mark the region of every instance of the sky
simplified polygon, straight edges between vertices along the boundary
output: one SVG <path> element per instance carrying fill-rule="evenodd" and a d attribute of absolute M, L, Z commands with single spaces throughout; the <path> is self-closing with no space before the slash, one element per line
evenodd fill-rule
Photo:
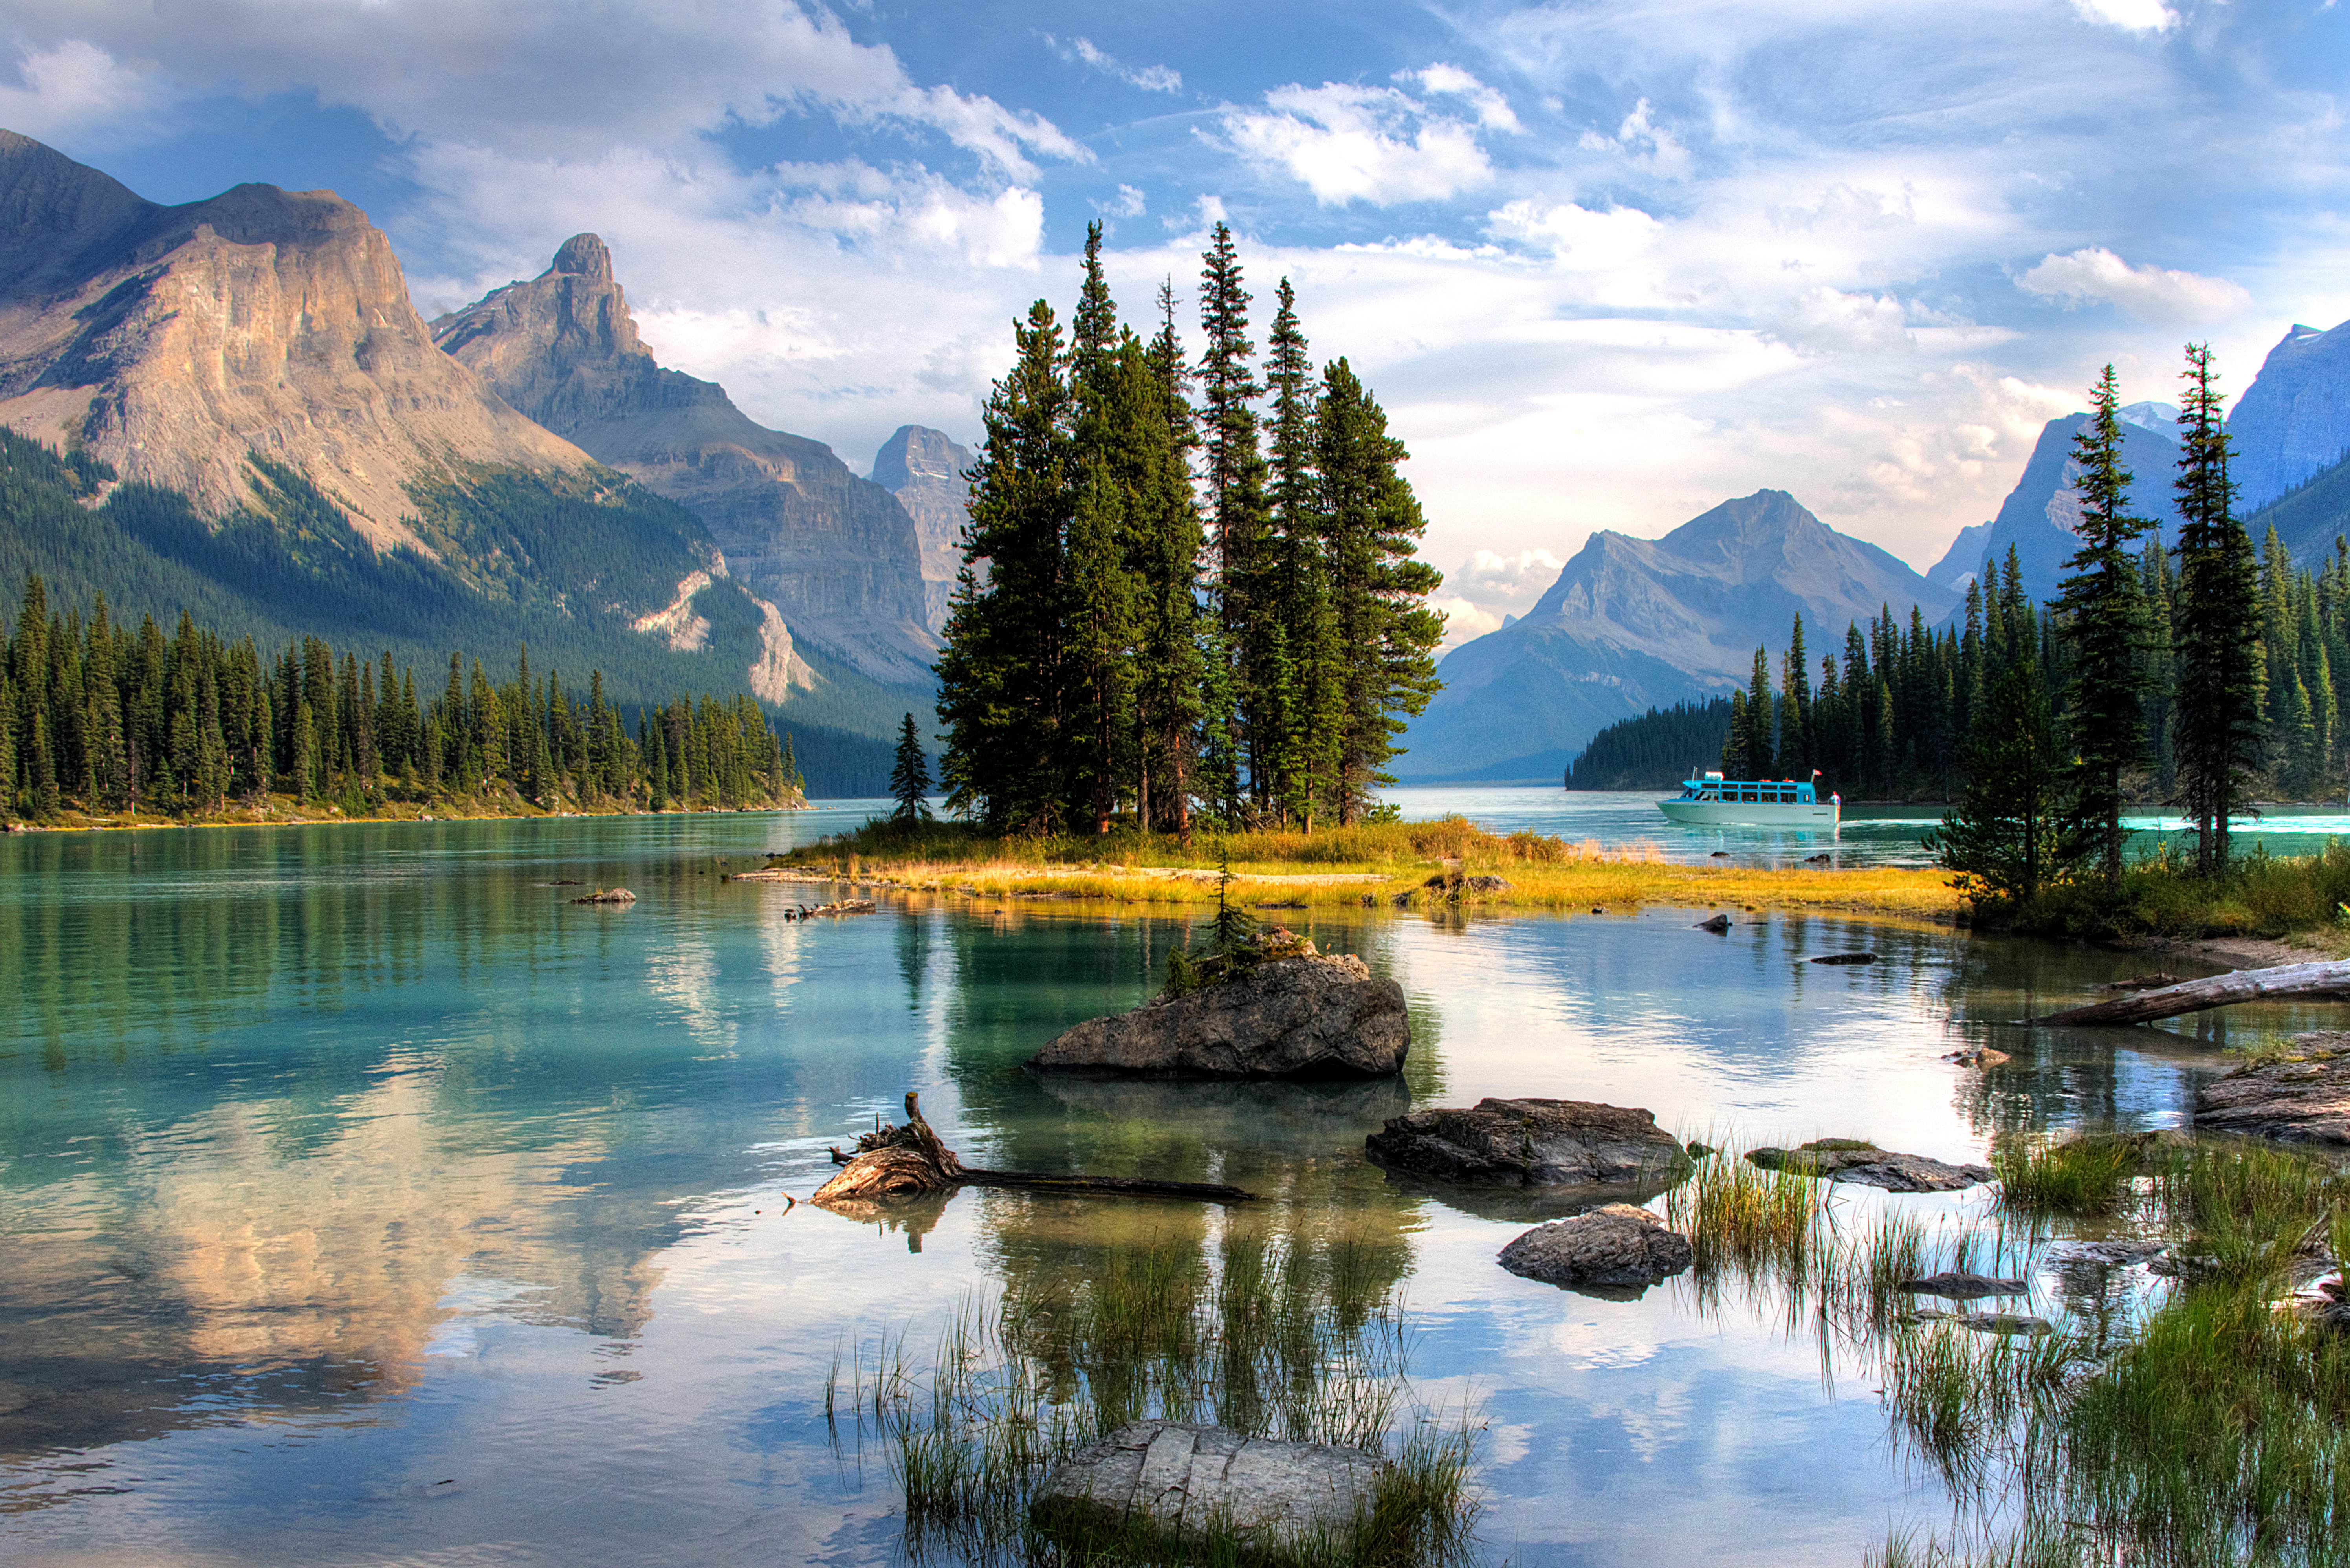
<path fill-rule="evenodd" d="M 1232 226 L 1263 324 L 1285 275 L 1317 358 L 1348 358 L 1406 442 L 1454 643 L 1528 607 L 1595 528 L 1655 537 L 1730 496 L 1783 488 L 1828 524 L 1926 567 L 2011 489 L 2044 421 L 2080 407 L 2099 366 L 2115 363 L 2126 400 L 2173 400 L 2184 344 L 2210 342 L 2227 388 L 2241 390 L 2289 326 L 2350 318 L 2350 18 L 2330 0 L 1979 0 L 1966 6 L 1858 0 L 1607 0 L 1558 4 L 1066 4 L 1052 0 L 819 5 L 787 0 L 0 0 L 0 125 L 40 139 L 162 202 L 198 200 L 244 180 L 340 192 L 390 233 L 428 317 L 540 271 L 570 234 L 603 234 L 649 344 L 666 365 L 722 382 L 754 419 L 830 443 L 859 473 L 899 424 L 930 424 L 972 444 L 991 383 L 1010 363 L 1012 320 L 1040 296 L 1067 315 L 1087 223 L 1101 222 L 1119 306 L 1146 330 L 1165 282 L 1195 343 L 1199 254 L 1219 218 Z"/>

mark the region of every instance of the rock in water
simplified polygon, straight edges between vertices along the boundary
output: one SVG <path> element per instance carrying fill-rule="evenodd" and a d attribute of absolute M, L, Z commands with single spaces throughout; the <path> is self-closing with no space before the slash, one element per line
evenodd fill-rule
<path fill-rule="evenodd" d="M 1981 1165 L 1951 1165 L 1922 1156 L 1885 1151 L 1857 1139 L 1822 1139 L 1791 1150 L 1766 1147 L 1749 1151 L 1748 1160 L 1762 1169 L 1788 1169 L 1800 1174 L 1899 1192 L 1953 1191 L 1992 1179 L 1992 1170 Z"/>
<path fill-rule="evenodd" d="M 2029 1293 L 2029 1282 L 2023 1279 L 1997 1277 L 1960 1272 L 1944 1272 L 1901 1282 L 1894 1289 L 1909 1293 L 1930 1294 L 1951 1300 L 1970 1300 L 1986 1297 L 2024 1295 Z"/>
<path fill-rule="evenodd" d="M 1563 1286 L 1649 1286 L 1687 1270 L 1694 1260 L 1690 1241 L 1668 1228 L 1647 1210 L 1626 1204 L 1608 1204 L 1583 1214 L 1536 1227 L 1513 1239 L 1498 1255 L 1502 1267 L 1515 1274 Z"/>
<path fill-rule="evenodd" d="M 1409 1048 L 1409 1030 L 1401 986 L 1391 978 L 1375 977 L 1357 957 L 1341 955 L 1276 960 L 1261 963 L 1229 981 L 1181 996 L 1154 1002 L 1126 1014 L 1087 1021 L 1060 1034 L 1024 1064 L 1030 1072 L 1160 1078 L 1368 1078 L 1399 1074 Z"/>
<path fill-rule="evenodd" d="M 635 902 L 638 897 L 626 888 L 617 888 L 608 890 L 601 890 L 572 899 L 573 904 L 627 904 Z"/>
<path fill-rule="evenodd" d="M 1457 1182 L 1507 1186 L 1631 1186 L 1676 1174 L 1688 1165 L 1688 1157 L 1675 1138 L 1657 1127 L 1651 1111 L 1586 1102 L 1537 1098 L 1506 1099 L 1488 1097 L 1471 1108 L 1432 1108 L 1395 1118 L 1366 1140 L 1367 1156 L 1381 1167 Z"/>
<path fill-rule="evenodd" d="M 1726 915 L 1718 914 L 1692 928 L 1719 934 L 1725 933 L 1731 929 L 1731 923 Z"/>
<path fill-rule="evenodd" d="M 2230 1133 L 2289 1142 L 2350 1146 L 2350 1032 L 2317 1031 L 2293 1037 L 2293 1058 L 2241 1067 L 2203 1086 L 2198 1093 L 2194 1123 L 2196 1131 Z"/>
<path fill-rule="evenodd" d="M 1032 1503 L 1032 1517 L 1048 1532 L 1096 1536 L 1140 1519 L 1180 1543 L 1195 1543 L 1213 1528 L 1231 1531 L 1256 1555 L 1276 1555 L 1282 1547 L 1318 1534 L 1344 1541 L 1370 1511 L 1385 1462 L 1367 1451 L 1329 1445 L 1253 1438 L 1219 1427 L 1149 1420 L 1134 1423 L 1077 1450 L 1047 1478 Z"/>

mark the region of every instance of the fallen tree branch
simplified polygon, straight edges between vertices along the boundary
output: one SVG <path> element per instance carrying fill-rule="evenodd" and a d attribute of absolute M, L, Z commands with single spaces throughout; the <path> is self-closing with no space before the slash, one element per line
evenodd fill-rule
<path fill-rule="evenodd" d="M 2081 1006 L 2023 1021 L 2030 1025 L 2136 1024 L 2244 1002 L 2291 997 L 2338 998 L 2350 988 L 2350 961 L 2326 961 L 2239 971 L 2146 991 L 2115 1000 Z"/>
<path fill-rule="evenodd" d="M 922 1118 L 916 1092 L 906 1095 L 907 1124 L 896 1127 L 884 1126 L 860 1137 L 853 1155 L 832 1148 L 831 1158 L 843 1168 L 817 1189 L 810 1200 L 823 1206 L 867 1202 L 879 1198 L 903 1198 L 972 1185 L 1076 1195 L 1150 1196 L 1229 1203 L 1254 1200 L 1256 1194 L 1222 1184 L 987 1170 L 965 1167 Z"/>

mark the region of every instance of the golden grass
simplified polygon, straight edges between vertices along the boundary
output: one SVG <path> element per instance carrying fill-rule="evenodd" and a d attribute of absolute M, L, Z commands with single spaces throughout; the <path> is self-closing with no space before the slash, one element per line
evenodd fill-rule
<path fill-rule="evenodd" d="M 1846 870 L 1676 864 L 1650 841 L 1610 848 L 1525 832 L 1496 836 L 1456 816 L 1433 823 L 1376 824 L 1315 833 L 1262 832 L 1197 837 L 1188 850 L 1174 837 L 1119 832 L 1105 839 L 989 839 L 954 824 L 934 824 L 909 831 L 883 825 L 824 840 L 775 857 L 778 867 L 877 885 L 987 898 L 1057 898 L 1191 906 L 1216 901 L 1219 851 L 1228 854 L 1235 900 L 1258 906 L 1374 907 L 1504 909 L 1627 909 L 1644 905 L 1849 910 L 1949 923 L 1963 906 L 1938 869 L 1885 867 Z M 1500 877 L 1506 888 L 1478 890 L 1456 884 L 1479 877 Z"/>

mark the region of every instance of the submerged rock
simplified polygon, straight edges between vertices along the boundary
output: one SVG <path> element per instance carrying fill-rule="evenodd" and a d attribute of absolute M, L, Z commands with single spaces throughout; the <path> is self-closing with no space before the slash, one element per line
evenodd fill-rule
<path fill-rule="evenodd" d="M 1956 1191 L 1992 1179 L 1992 1170 L 1981 1165 L 1953 1165 L 1921 1156 L 1881 1150 L 1859 1139 L 1821 1139 L 1791 1150 L 1766 1147 L 1751 1151 L 1746 1158 L 1761 1168 L 1787 1170 L 1845 1183 L 1875 1187 L 1895 1192 Z"/>
<path fill-rule="evenodd" d="M 1585 1213 L 1536 1227 L 1513 1239 L 1498 1255 L 1502 1266 L 1513 1273 L 1562 1286 L 1648 1287 L 1689 1269 L 1694 1259 L 1693 1244 L 1646 1210 L 1627 1204 L 1609 1204 Z"/>
<path fill-rule="evenodd" d="M 575 904 L 629 904 L 637 901 L 637 896 L 624 888 L 617 888 L 608 890 L 602 890 L 570 900 Z"/>
<path fill-rule="evenodd" d="M 2054 1333 L 2054 1325 L 2047 1320 L 2033 1314 L 1989 1312 L 1948 1313 L 1934 1309 L 1918 1309 L 1912 1315 L 1917 1321 L 1947 1321 L 1957 1326 L 1979 1332 L 2033 1335 Z"/>
<path fill-rule="evenodd" d="M 1180 1543 L 1196 1545 L 1212 1530 L 1230 1532 L 1257 1554 L 1277 1554 L 1284 1546 L 1317 1534 L 1343 1539 L 1370 1511 L 1385 1462 L 1364 1449 L 1249 1437 L 1220 1427 L 1147 1420 L 1131 1424 L 1073 1453 L 1045 1480 L 1032 1505 L 1032 1517 L 1046 1532 L 1078 1535 L 1106 1533 L 1139 1520 Z"/>
<path fill-rule="evenodd" d="M 2029 1293 L 2029 1282 L 2022 1279 L 1997 1277 L 1960 1272 L 1945 1272 L 1902 1282 L 1895 1287 L 1898 1291 L 1910 1293 L 1929 1294 L 1954 1300 L 1970 1300 L 1986 1297 L 2024 1295 Z"/>
<path fill-rule="evenodd" d="M 1731 929 L 1731 922 L 1726 915 L 1717 914 L 1708 919 L 1698 924 L 1694 929 L 1704 930 L 1719 934 L 1725 933 Z"/>
<path fill-rule="evenodd" d="M 1869 964 L 1877 961 L 1877 956 L 1873 951 L 1856 950 L 1814 956 L 1808 961 L 1816 965 L 1846 965 Z"/>
<path fill-rule="evenodd" d="M 2317 1031 L 2293 1037 L 2291 1058 L 2243 1066 L 2208 1084 L 2198 1091 L 2194 1121 L 2196 1131 L 2229 1133 L 2282 1141 L 2350 1146 L 2350 1032 Z"/>
<path fill-rule="evenodd" d="M 1650 1111 L 1571 1100 L 1489 1097 L 1468 1108 L 1430 1108 L 1394 1118 L 1366 1139 L 1366 1155 L 1383 1168 L 1457 1182 L 1503 1186 L 1626 1187 L 1679 1174 L 1689 1158 L 1674 1137 L 1659 1129 Z"/>
<path fill-rule="evenodd" d="M 1024 1064 L 1031 1073 L 1158 1078 L 1368 1078 L 1399 1074 L 1409 1049 L 1409 1029 L 1401 986 L 1391 978 L 1375 977 L 1357 957 L 1341 956 L 1280 959 L 1263 962 L 1231 980 L 1180 996 L 1154 1002 L 1126 1014 L 1087 1021 L 1063 1033 Z"/>

